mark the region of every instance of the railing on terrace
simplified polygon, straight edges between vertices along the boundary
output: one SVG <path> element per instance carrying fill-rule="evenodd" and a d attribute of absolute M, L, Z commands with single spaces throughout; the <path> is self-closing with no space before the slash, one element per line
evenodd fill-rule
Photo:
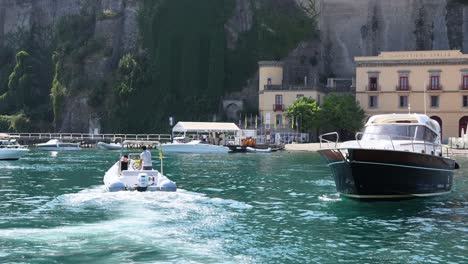
<path fill-rule="evenodd" d="M 279 111 L 285 111 L 285 107 L 284 104 L 273 104 L 273 110 L 274 112 Z"/>
<path fill-rule="evenodd" d="M 468 90 L 468 83 L 464 84 L 462 84 L 459 86 L 459 90 Z"/>
<path fill-rule="evenodd" d="M 12 137 L 22 138 L 41 139 L 52 139 L 75 140 L 110 140 L 114 141 L 115 139 L 130 140 L 142 140 L 151 141 L 155 140 L 160 141 L 171 141 L 171 134 L 94 134 L 72 133 L 10 133 L 9 135 Z"/>
<path fill-rule="evenodd" d="M 396 87 L 396 91 L 411 91 L 411 86 L 407 85 L 405 86 L 397 85 Z"/>
<path fill-rule="evenodd" d="M 264 88 L 264 90 L 319 90 L 319 88 L 318 86 L 294 85 L 265 85 Z"/>
<path fill-rule="evenodd" d="M 427 86 L 427 90 L 430 91 L 440 91 L 444 88 L 443 87 L 442 85 L 434 85 L 430 84 Z"/>
<path fill-rule="evenodd" d="M 371 84 L 366 86 L 366 91 L 372 91 L 370 92 L 374 91 L 376 92 L 381 90 L 381 86 L 376 84 Z"/>

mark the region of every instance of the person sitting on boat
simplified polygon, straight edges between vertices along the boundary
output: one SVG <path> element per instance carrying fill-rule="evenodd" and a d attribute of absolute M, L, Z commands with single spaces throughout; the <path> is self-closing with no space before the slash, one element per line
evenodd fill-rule
<path fill-rule="evenodd" d="M 121 168 L 122 172 L 124 170 L 128 170 L 128 155 L 124 155 L 121 160 Z"/>
<path fill-rule="evenodd" d="M 143 145 L 142 148 L 143 152 L 140 155 L 140 171 L 141 169 L 146 170 L 152 170 L 152 166 L 151 153 L 149 150 L 147 150 L 146 146 Z"/>

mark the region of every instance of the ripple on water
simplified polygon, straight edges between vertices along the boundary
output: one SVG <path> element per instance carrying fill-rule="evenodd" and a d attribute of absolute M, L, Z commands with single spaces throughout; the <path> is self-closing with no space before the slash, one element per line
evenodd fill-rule
<path fill-rule="evenodd" d="M 224 259 L 223 253 L 224 239 L 218 234 L 219 230 L 235 221 L 237 215 L 253 207 L 245 203 L 227 199 L 211 198 L 204 195 L 180 190 L 174 193 L 166 193 L 162 192 L 154 193 L 126 192 L 112 193 L 104 192 L 102 188 L 96 188 L 77 193 L 62 195 L 24 216 L 23 219 L 34 216 L 48 214 L 55 215 L 59 214 L 63 215 L 81 213 L 89 209 L 100 210 L 104 213 L 111 211 L 118 212 L 111 217 L 103 217 L 102 221 L 83 224 L 63 225 L 46 228 L 13 228 L 3 229 L 0 235 L 0 243 L 6 245 L 0 250 L 0 254 L 22 254 L 26 250 L 7 245 L 14 241 L 19 241 L 30 246 L 39 247 L 54 248 L 55 254 L 60 255 L 67 251 L 79 248 L 86 251 L 99 249 L 109 251 L 109 245 L 114 245 L 118 241 L 116 248 L 120 250 L 130 247 L 138 246 L 138 253 L 143 251 L 141 246 L 147 245 L 159 252 L 161 256 L 193 256 L 189 259 L 220 261 Z M 244 259 L 240 254 L 237 258 Z M 26 200 L 35 200 L 32 197 Z"/>

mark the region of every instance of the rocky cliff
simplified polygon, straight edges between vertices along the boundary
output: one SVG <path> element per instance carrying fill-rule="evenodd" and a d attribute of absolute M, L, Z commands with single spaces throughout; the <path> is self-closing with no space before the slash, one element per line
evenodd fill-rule
<path fill-rule="evenodd" d="M 468 52 L 468 7 L 460 1 L 444 0 L 356 0 L 352 1 L 342 0 L 320 0 L 319 5 L 320 13 L 319 26 L 322 33 L 321 44 L 323 57 L 327 59 L 322 62 L 323 66 L 339 76 L 350 77 L 354 76 L 354 69 L 353 56 L 359 56 L 377 55 L 381 51 L 420 50 L 435 50 L 458 49 Z"/>
<path fill-rule="evenodd" d="M 251 110 L 255 112 L 257 82 L 256 77 L 256 60 L 284 60 L 287 66 L 285 80 L 289 82 L 303 82 L 306 75 L 313 82 L 324 81 L 328 77 L 354 77 L 354 56 L 375 55 L 382 51 L 445 49 L 460 49 L 468 53 L 468 6 L 461 0 L 257 0 L 224 0 L 199 2 L 200 9 L 192 1 L 176 0 L 187 5 L 187 10 L 179 12 L 183 17 L 173 19 L 179 6 L 172 1 L 153 0 L 0 0 L 0 94 L 13 88 L 8 85 L 8 76 L 15 66 L 14 54 L 23 48 L 32 53 L 38 73 L 34 76 L 43 82 L 32 86 L 43 95 L 53 94 L 49 108 L 54 109 L 55 130 L 87 132 L 91 128 L 100 127 L 112 104 L 106 97 L 119 86 L 119 95 L 143 96 L 136 87 L 159 87 L 156 93 L 165 104 L 153 105 L 153 110 L 164 111 L 185 94 L 189 103 L 195 101 L 202 106 L 212 102 L 199 96 L 208 92 L 216 98 L 243 99 Z M 303 8 L 311 3 L 315 4 L 317 16 L 308 20 L 302 17 Z M 124 54 L 133 54 L 126 65 L 120 63 Z M 224 34 L 212 23 L 223 23 Z M 160 92 L 177 94 L 172 97 L 160 97 Z M 194 46 L 179 43 L 191 40 L 197 41 Z M 193 94 L 183 89 L 197 89 Z M 182 118 L 188 112 L 177 112 Z M 315 33 L 316 29 L 312 24 L 318 25 L 319 34 Z M 198 16 L 193 12 L 208 12 Z M 203 56 L 212 56 L 204 62 Z M 203 90 L 203 85 L 212 87 Z M 192 53 L 199 52 L 195 58 Z"/>

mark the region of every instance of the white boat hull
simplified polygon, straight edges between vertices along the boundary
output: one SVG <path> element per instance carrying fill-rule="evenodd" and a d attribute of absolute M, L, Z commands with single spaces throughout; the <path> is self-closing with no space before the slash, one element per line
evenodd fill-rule
<path fill-rule="evenodd" d="M 45 151 L 70 151 L 81 150 L 81 148 L 77 146 L 77 147 L 53 146 L 38 146 L 37 149 Z"/>
<path fill-rule="evenodd" d="M 228 153 L 230 148 L 223 146 L 206 144 L 202 143 L 193 144 L 189 143 L 169 143 L 165 144 L 162 144 L 162 149 L 164 153 Z"/>
<path fill-rule="evenodd" d="M 120 190 L 112 190 L 114 185 L 117 183 L 123 185 L 125 190 L 139 190 L 139 178 L 141 174 L 145 174 L 148 178 L 148 186 L 143 190 L 154 191 L 176 191 L 176 184 L 163 175 L 157 170 L 133 170 L 133 161 L 131 161 L 129 165 L 128 170 L 120 171 L 119 167 L 121 162 L 116 162 L 105 174 L 103 180 L 106 187 L 109 191 L 122 191 Z"/>
<path fill-rule="evenodd" d="M 0 151 L 0 160 L 17 160 L 24 156 L 25 154 L 29 152 L 29 150 L 24 148 L 1 148 Z"/>
<path fill-rule="evenodd" d="M 97 144 L 97 148 L 101 149 L 110 150 L 119 150 L 123 148 L 124 147 L 120 144 L 116 143 L 112 143 L 98 142 Z"/>

